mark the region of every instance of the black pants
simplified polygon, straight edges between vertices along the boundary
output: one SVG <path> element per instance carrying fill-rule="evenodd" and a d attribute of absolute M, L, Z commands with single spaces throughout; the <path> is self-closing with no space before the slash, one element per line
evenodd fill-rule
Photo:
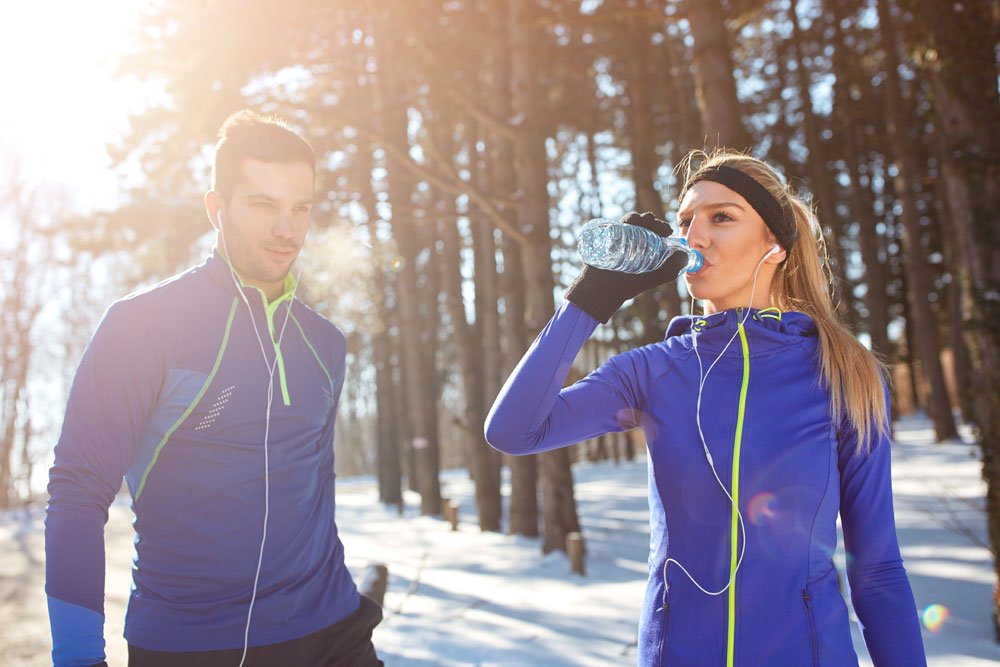
<path fill-rule="evenodd" d="M 244 667 L 381 667 L 384 663 L 377 657 L 372 640 L 372 631 L 382 619 L 381 606 L 362 595 L 358 610 L 342 620 L 315 633 L 291 641 L 249 648 Z M 129 667 L 237 667 L 243 653 L 243 648 L 197 652 L 165 652 L 148 650 L 129 645 Z"/>

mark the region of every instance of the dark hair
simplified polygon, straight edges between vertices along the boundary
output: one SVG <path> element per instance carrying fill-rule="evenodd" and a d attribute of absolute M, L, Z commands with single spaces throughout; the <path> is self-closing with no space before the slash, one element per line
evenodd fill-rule
<path fill-rule="evenodd" d="M 268 162 L 303 162 L 309 165 L 315 174 L 315 154 L 310 144 L 289 128 L 285 121 L 275 116 L 264 116 L 246 108 L 234 113 L 227 118 L 219 129 L 212 171 L 212 189 L 228 199 L 242 175 L 242 161 L 252 159 Z"/>

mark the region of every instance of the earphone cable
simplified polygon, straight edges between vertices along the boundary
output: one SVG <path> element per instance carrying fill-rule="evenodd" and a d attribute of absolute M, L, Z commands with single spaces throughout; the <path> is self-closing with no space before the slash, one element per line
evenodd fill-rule
<path fill-rule="evenodd" d="M 749 304 L 733 335 L 707 370 L 703 374 L 703 364 L 697 345 L 698 332 L 693 328 L 692 335 L 692 343 L 699 366 L 699 383 L 696 404 L 696 423 L 705 455 L 715 479 L 736 512 L 740 529 L 740 553 L 736 566 L 724 587 L 717 591 L 710 591 L 704 588 L 680 562 L 673 558 L 666 558 L 663 567 L 663 579 L 664 587 L 663 602 L 664 608 L 667 602 L 666 598 L 669 587 L 667 580 L 667 569 L 670 563 L 675 563 L 698 589 L 710 596 L 720 595 L 730 588 L 741 566 L 746 549 L 746 532 L 744 520 L 741 512 L 731 493 L 722 482 L 718 475 L 703 432 L 700 418 L 703 390 L 709 374 L 728 349 L 749 317 L 754 299 L 759 271 L 766 258 L 772 254 L 770 252 L 762 257 L 755 269 L 752 284 Z M 691 316 L 693 325 L 694 315 L 694 297 L 692 296 Z"/>

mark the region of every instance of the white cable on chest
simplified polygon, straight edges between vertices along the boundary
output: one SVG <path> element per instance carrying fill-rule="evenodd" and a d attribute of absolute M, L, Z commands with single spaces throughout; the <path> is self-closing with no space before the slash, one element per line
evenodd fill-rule
<path fill-rule="evenodd" d="M 242 667 L 245 661 L 249 644 L 249 632 L 259 581 L 267 532 L 269 513 L 269 436 L 270 418 L 274 392 L 274 375 L 278 361 L 278 352 L 290 315 L 293 303 L 291 299 L 287 305 L 284 319 L 275 342 L 275 356 L 273 361 L 269 361 L 252 308 L 232 265 L 225 239 L 222 222 L 221 209 L 217 215 L 222 243 L 231 278 L 238 294 L 247 308 L 263 360 L 268 371 L 268 381 L 263 444 L 264 458 L 264 484 L 265 490 L 263 528 L 250 603 L 248 609 L 244 635 L 243 653 L 239 665 Z"/>
<path fill-rule="evenodd" d="M 728 590 L 733 583 L 742 563 L 746 548 L 746 531 L 743 516 L 731 493 L 722 482 L 717 472 L 703 432 L 700 417 L 703 392 L 708 376 L 739 334 L 740 330 L 748 319 L 753 302 L 759 270 L 766 259 L 780 250 L 779 245 L 774 245 L 759 261 L 754 272 L 749 304 L 742 319 L 738 323 L 735 331 L 722 350 L 705 372 L 697 343 L 698 331 L 692 326 L 692 343 L 699 367 L 699 378 L 696 408 L 696 424 L 705 456 L 715 479 L 736 512 L 740 529 L 740 553 L 735 566 L 727 583 L 716 592 L 705 589 L 680 562 L 673 558 L 666 558 L 663 567 L 663 578 L 664 588 L 662 609 L 666 607 L 669 588 L 667 577 L 667 568 L 670 563 L 675 563 L 698 589 L 710 596 L 717 596 Z"/>

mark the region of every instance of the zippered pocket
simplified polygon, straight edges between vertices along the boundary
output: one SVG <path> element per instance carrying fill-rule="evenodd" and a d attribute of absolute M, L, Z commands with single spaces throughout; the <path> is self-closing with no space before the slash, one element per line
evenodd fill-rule
<path fill-rule="evenodd" d="M 670 604 L 665 595 L 665 598 L 662 606 L 659 611 L 663 614 L 663 627 L 660 639 L 657 661 L 657 665 L 664 666 L 664 653 L 665 645 L 668 629 L 670 613 Z"/>
<path fill-rule="evenodd" d="M 819 651 L 818 638 L 815 618 L 811 602 L 811 597 L 807 589 L 803 587 L 802 593 L 806 614 L 809 631 L 809 637 L 813 662 L 813 667 L 819 667 Z"/>

